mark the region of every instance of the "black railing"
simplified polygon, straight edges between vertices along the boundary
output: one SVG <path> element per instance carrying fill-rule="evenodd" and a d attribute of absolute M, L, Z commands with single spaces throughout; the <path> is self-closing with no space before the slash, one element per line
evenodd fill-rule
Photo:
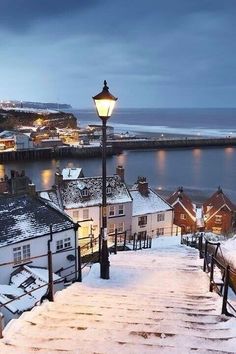
<path fill-rule="evenodd" d="M 29 265 L 31 262 L 43 257 L 47 258 L 46 265 L 47 263 L 48 277 L 48 281 L 44 284 L 40 285 L 29 291 L 25 291 L 25 293 L 10 300 L 4 303 L 0 304 L 0 315 L 2 308 L 22 298 L 27 295 L 30 295 L 37 290 L 44 287 L 47 288 L 44 296 L 37 302 L 41 302 L 46 299 L 52 302 L 54 301 L 54 284 L 65 282 L 68 278 L 72 282 L 82 282 L 82 270 L 93 263 L 100 262 L 101 242 L 100 234 L 97 238 L 86 237 L 82 240 L 89 240 L 81 246 L 80 245 L 76 248 L 66 248 L 57 252 L 52 252 L 50 248 L 50 240 L 48 243 L 48 252 L 43 254 L 27 258 L 18 263 L 13 261 L 0 264 L 0 268 L 4 266 L 8 266 L 19 267 L 25 265 Z M 152 238 L 147 236 L 143 239 L 135 234 L 127 240 L 127 233 L 125 232 L 119 234 L 115 229 L 115 234 L 108 237 L 109 250 L 115 253 L 119 250 L 125 250 L 129 248 L 125 247 L 133 242 L 133 249 L 136 250 L 144 248 L 151 248 Z M 74 263 L 64 268 L 62 268 L 55 272 L 59 277 L 55 280 L 53 280 L 53 257 L 58 254 L 64 252 L 69 252 L 67 251 L 73 252 L 74 250 L 75 258 Z M 0 317 L 0 338 L 2 338 L 2 322 Z M 62 273 L 64 276 L 58 275 Z M 35 263 L 34 266 L 38 266 Z"/>
<path fill-rule="evenodd" d="M 198 249 L 200 258 L 203 258 L 203 271 L 209 273 L 210 279 L 209 291 L 216 291 L 222 298 L 222 308 L 221 313 L 230 316 L 236 316 L 236 309 L 235 305 L 233 305 L 231 297 L 236 295 L 236 272 L 228 263 L 223 254 L 220 242 L 214 242 L 210 241 L 202 234 L 188 235 L 181 237 L 181 243 Z M 232 291 L 229 297 L 229 287 Z M 230 311 L 227 309 L 230 308 Z"/>

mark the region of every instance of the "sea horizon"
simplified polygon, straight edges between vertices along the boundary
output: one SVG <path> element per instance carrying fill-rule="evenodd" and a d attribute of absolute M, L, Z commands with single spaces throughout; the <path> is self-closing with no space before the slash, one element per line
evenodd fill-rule
<path fill-rule="evenodd" d="M 223 137 L 236 136 L 236 108 L 118 108 L 108 122 L 108 125 L 113 126 L 117 133 L 143 134 L 146 135 L 150 134 L 162 137 L 165 135 L 215 137 Z M 96 114 L 95 109 L 90 108 L 88 109 L 70 110 L 76 116 L 81 127 L 84 127 L 89 124 L 99 124 L 99 119 Z"/>

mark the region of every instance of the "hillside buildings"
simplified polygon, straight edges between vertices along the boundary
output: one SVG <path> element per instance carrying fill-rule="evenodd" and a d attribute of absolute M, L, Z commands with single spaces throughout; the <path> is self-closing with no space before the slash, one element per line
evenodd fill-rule
<path fill-rule="evenodd" d="M 181 229 L 182 234 L 200 231 L 212 232 L 218 234 L 227 234 L 234 231 L 236 227 L 236 205 L 226 196 L 221 187 L 215 192 L 201 205 L 195 205 L 191 200 L 189 196 L 184 192 L 183 187 L 180 187 L 166 200 L 171 204 L 174 209 L 174 224 L 178 225 Z"/>

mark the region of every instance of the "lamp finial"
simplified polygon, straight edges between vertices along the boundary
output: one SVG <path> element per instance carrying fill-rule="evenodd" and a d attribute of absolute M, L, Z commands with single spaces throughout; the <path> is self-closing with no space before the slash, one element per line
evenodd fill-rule
<path fill-rule="evenodd" d="M 108 81 L 104 80 L 104 85 L 103 90 L 108 91 L 109 89 L 108 85 L 107 87 L 107 82 Z"/>

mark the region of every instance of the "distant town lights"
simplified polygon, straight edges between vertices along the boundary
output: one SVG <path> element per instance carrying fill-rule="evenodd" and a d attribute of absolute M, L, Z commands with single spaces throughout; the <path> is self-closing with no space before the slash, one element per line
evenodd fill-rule
<path fill-rule="evenodd" d="M 109 119 L 112 114 L 117 98 L 112 95 L 109 91 L 109 86 L 108 88 L 107 83 L 105 79 L 103 89 L 100 93 L 93 97 L 94 102 L 96 107 L 97 113 L 100 118 L 105 120 Z"/>

